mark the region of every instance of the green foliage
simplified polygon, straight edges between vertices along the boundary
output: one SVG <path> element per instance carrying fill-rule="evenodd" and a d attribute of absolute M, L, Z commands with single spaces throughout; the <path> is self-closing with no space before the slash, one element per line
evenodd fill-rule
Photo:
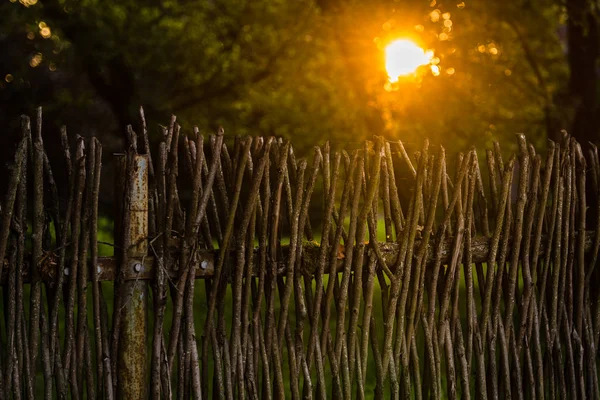
<path fill-rule="evenodd" d="M 117 136 L 125 124 L 135 122 L 138 105 L 145 105 L 150 124 L 166 121 L 169 113 L 175 113 L 187 131 L 193 123 L 208 131 L 220 125 L 233 134 L 275 135 L 294 138 L 297 148 L 307 150 L 316 142 L 327 140 L 347 147 L 375 133 L 418 143 L 427 135 L 435 142 L 457 147 L 482 143 L 521 131 L 541 140 L 549 133 L 566 126 L 571 117 L 568 101 L 563 101 L 568 70 L 564 49 L 565 10 L 556 0 L 535 0 L 523 2 L 453 1 L 359 1 L 339 2 L 335 0 L 267 1 L 230 0 L 200 1 L 64 0 L 24 1 L 0 5 L 8 35 L 0 41 L 13 44 L 14 50 L 0 57 L 16 56 L 11 63 L 0 63 L 3 80 L 0 95 L 24 93 L 19 111 L 47 101 L 63 114 L 67 105 L 76 126 Z M 439 63 L 439 77 L 424 67 L 417 75 L 390 86 L 384 69 L 383 48 L 392 39 L 405 36 L 434 51 Z M 49 89 L 38 94 L 33 88 L 46 81 Z M 96 116 L 85 124 L 77 118 Z M 13 77 L 10 83 L 3 79 L 8 73 Z"/>

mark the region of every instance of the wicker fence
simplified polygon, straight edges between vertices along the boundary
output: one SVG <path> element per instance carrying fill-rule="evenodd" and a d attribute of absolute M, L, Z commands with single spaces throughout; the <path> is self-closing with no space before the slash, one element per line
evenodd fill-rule
<path fill-rule="evenodd" d="M 184 134 L 173 117 L 156 152 L 151 153 L 142 111 L 139 135 L 129 128 L 126 153 L 113 157 L 118 169 L 115 197 L 114 257 L 99 257 L 97 234 L 102 148 L 98 140 L 78 137 L 72 149 L 63 129 L 64 160 L 49 160 L 43 148 L 40 109 L 34 126 L 23 116 L 22 133 L 1 205 L 0 248 L 3 306 L 0 330 L 0 399 L 44 398 L 223 398 L 471 398 L 599 398 L 596 351 L 600 338 L 599 274 L 594 272 L 600 244 L 600 167 L 595 146 L 584 153 L 576 141 L 565 135 L 563 143 L 549 143 L 545 159 L 518 134 L 516 155 L 504 161 L 498 143 L 487 153 L 483 164 L 474 149 L 447 159 L 443 149 L 425 144 L 411 156 L 401 142 L 377 137 L 358 150 L 333 152 L 326 143 L 308 161 L 296 159 L 290 143 L 272 138 L 236 138 L 234 146 L 226 147 L 222 131 L 204 138 L 195 129 Z M 58 191 L 51 167 L 67 164 L 68 188 Z M 399 179 L 399 170 L 407 171 L 407 178 Z"/>

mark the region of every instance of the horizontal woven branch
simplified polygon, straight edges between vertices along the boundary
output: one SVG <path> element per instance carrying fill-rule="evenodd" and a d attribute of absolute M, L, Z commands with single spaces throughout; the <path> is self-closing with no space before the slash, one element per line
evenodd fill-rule
<path fill-rule="evenodd" d="M 191 265 L 195 272 L 196 279 L 209 279 L 213 277 L 215 272 L 215 261 L 219 254 L 219 250 L 199 250 Z M 317 242 L 304 243 L 302 252 L 303 256 L 299 265 L 301 274 L 312 278 L 316 272 L 320 247 Z M 156 275 L 157 260 L 152 256 L 144 257 L 144 262 L 138 272 L 134 264 L 125 272 L 124 280 L 154 280 Z M 119 267 L 118 257 L 98 257 L 96 268 L 98 281 L 116 281 Z M 473 238 L 471 250 L 473 263 L 484 263 L 489 259 L 490 245 L 490 239 L 482 236 Z M 52 285 L 56 280 L 58 258 L 56 254 L 47 254 L 40 265 L 41 279 L 48 284 Z M 388 242 L 378 242 L 377 246 L 388 265 L 395 265 L 400 251 L 400 244 Z M 281 251 L 283 255 L 277 269 L 277 275 L 282 276 L 287 275 L 287 265 L 285 261 L 289 255 L 290 245 L 281 245 Z M 442 265 L 446 265 L 450 262 L 453 238 L 445 240 L 442 248 L 440 261 Z M 343 270 L 345 255 L 345 247 L 340 243 L 337 253 L 337 262 L 335 272 L 340 274 Z M 590 254 L 593 249 L 595 232 L 587 231 L 585 239 L 585 253 Z M 259 249 L 255 248 L 252 276 L 259 277 L 259 272 L 256 267 L 259 260 Z M 23 283 L 31 283 L 30 267 L 26 263 L 23 272 Z M 165 268 L 166 274 L 171 278 L 176 278 L 179 274 L 179 269 Z M 429 245 L 428 256 L 426 260 L 427 266 L 432 267 L 435 261 Z M 543 237 L 540 245 L 539 256 L 546 254 L 545 238 Z M 416 254 L 422 243 L 420 239 L 416 239 L 413 253 Z M 7 277 L 7 272 L 6 267 L 0 282 L 5 285 Z M 179 245 L 178 241 L 173 241 L 169 247 L 176 249 Z M 370 242 L 364 242 L 368 248 L 374 247 Z M 88 280 L 92 281 L 91 270 L 88 274 Z M 177 257 L 180 253 L 174 252 L 171 257 Z M 364 259 L 363 267 L 367 266 L 368 260 Z M 68 276 L 69 270 L 65 269 L 64 274 Z M 5 267 L 9 261 L 5 259 Z M 330 271 L 323 271 L 325 275 Z M 90 264 L 88 268 L 94 268 Z M 396 272 L 392 267 L 391 271 Z M 230 256 L 234 255 L 233 251 Z"/>

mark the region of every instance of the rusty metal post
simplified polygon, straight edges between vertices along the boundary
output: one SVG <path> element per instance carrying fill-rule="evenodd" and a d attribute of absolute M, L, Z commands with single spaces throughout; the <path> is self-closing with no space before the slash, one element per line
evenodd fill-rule
<path fill-rule="evenodd" d="M 148 156 L 134 154 L 132 176 L 126 177 L 131 183 L 128 232 L 123 232 L 127 237 L 120 243 L 129 243 L 128 249 L 123 249 L 127 254 L 121 267 L 122 275 L 125 279 L 122 292 L 124 296 L 122 307 L 122 320 L 119 343 L 118 362 L 117 399 L 145 399 L 148 384 L 147 379 L 147 330 L 148 282 L 141 279 L 136 279 L 145 269 L 144 264 L 148 246 Z"/>

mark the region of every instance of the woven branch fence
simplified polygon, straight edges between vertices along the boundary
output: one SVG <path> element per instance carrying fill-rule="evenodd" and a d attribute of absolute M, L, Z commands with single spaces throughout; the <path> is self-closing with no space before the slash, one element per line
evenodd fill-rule
<path fill-rule="evenodd" d="M 474 149 L 448 159 L 443 149 L 425 144 L 411 156 L 401 142 L 376 137 L 355 151 L 331 151 L 328 144 L 316 148 L 310 160 L 297 160 L 290 143 L 272 138 L 235 138 L 235 145 L 226 147 L 222 131 L 204 138 L 196 129 L 185 135 L 172 117 L 156 153 L 151 153 L 142 109 L 139 134 L 128 128 L 126 153 L 113 156 L 119 170 L 114 192 L 114 257 L 99 257 L 97 234 L 102 148 L 98 140 L 77 137 L 73 149 L 62 129 L 63 160 L 50 160 L 44 151 L 40 108 L 33 128 L 28 117 L 22 117 L 22 133 L 1 205 L 0 240 L 3 316 L 0 320 L 0 399 L 63 398 L 293 399 L 306 398 L 600 398 L 596 355 L 600 337 L 600 292 L 595 268 L 600 245 L 600 169 L 596 147 L 584 153 L 577 142 L 565 134 L 562 144 L 549 142 L 545 159 L 518 134 L 516 155 L 504 160 L 497 142 L 482 163 Z M 65 164 L 69 187 L 60 191 L 54 181 L 52 166 Z M 408 179 L 398 179 L 401 168 L 408 171 Z"/>

